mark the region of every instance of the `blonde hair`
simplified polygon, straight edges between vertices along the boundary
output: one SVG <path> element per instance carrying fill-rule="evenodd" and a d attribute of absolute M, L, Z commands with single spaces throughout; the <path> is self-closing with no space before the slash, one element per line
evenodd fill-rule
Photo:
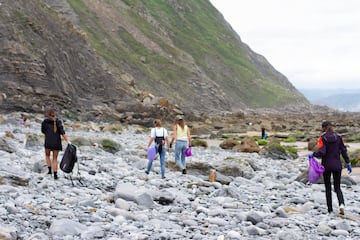
<path fill-rule="evenodd" d="M 177 120 L 177 123 L 183 130 L 185 126 L 185 122 L 184 119 L 179 119 L 181 120 Z"/>

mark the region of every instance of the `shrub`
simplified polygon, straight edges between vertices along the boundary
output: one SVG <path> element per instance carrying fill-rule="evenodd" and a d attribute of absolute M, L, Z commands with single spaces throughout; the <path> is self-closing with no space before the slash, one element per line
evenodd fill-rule
<path fill-rule="evenodd" d="M 297 148 L 293 146 L 284 146 L 285 150 L 290 153 L 295 154 L 297 154 Z"/>
<path fill-rule="evenodd" d="M 258 139 L 257 142 L 259 146 L 263 146 L 268 144 L 268 141 L 265 139 Z"/>
<path fill-rule="evenodd" d="M 296 138 L 294 136 L 290 136 L 286 138 L 281 141 L 289 143 L 292 142 L 296 142 Z"/>
<path fill-rule="evenodd" d="M 208 147 L 208 145 L 206 141 L 202 139 L 194 139 L 191 141 L 191 145 L 194 146 Z"/>
<path fill-rule="evenodd" d="M 103 139 L 101 143 L 104 150 L 109 152 L 114 153 L 120 150 L 120 144 L 119 144 L 116 142 L 110 139 Z"/>

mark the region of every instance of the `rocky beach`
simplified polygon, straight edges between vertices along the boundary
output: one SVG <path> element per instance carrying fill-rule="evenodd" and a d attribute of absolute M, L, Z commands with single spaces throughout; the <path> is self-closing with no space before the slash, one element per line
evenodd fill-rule
<path fill-rule="evenodd" d="M 258 153 L 249 153 L 223 149 L 217 145 L 224 139 L 213 137 L 207 147 L 193 147 L 193 156 L 187 158 L 187 175 L 183 174 L 175 165 L 173 151 L 167 157 L 166 179 L 161 179 L 159 160 L 155 159 L 152 171 L 148 175 L 144 173 L 147 162 L 145 149 L 150 129 L 136 125 L 124 125 L 101 122 L 79 122 L 72 120 L 64 120 L 65 130 L 71 142 L 77 146 L 78 163 L 74 168 L 72 185 L 70 177 L 59 170 L 59 179 L 55 180 L 47 171 L 44 158 L 43 137 L 40 131 L 42 115 L 32 116 L 25 127 L 19 124 L 20 113 L 1 115 L 0 128 L 0 214 L 0 239 L 13 240 L 128 239 L 136 240 L 167 239 L 225 240 L 246 239 L 273 239 L 286 240 L 309 239 L 360 239 L 360 193 L 359 180 L 355 167 L 353 175 L 348 175 L 344 170 L 342 186 L 346 205 L 345 218 L 338 215 L 338 203 L 334 192 L 333 197 L 334 215 L 327 214 L 323 184 L 308 184 L 306 171 L 308 167 L 307 151 L 302 149 L 296 157 L 274 159 Z M 215 181 L 209 181 L 209 173 L 216 170 L 217 175 Z M 217 122 L 217 129 L 223 129 L 230 126 Z M 243 120 L 243 126 L 254 126 L 251 122 Z M 302 119 L 294 119 L 292 124 L 299 124 Z M 197 127 L 199 135 L 204 131 Z M 60 163 L 63 152 L 59 156 Z"/>

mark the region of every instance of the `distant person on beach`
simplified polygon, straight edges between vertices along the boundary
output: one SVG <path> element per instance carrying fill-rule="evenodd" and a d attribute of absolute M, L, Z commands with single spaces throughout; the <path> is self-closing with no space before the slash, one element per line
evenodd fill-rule
<path fill-rule="evenodd" d="M 156 151 L 159 153 L 160 159 L 161 176 L 164 180 L 165 176 L 165 172 L 166 150 L 171 148 L 169 146 L 168 131 L 162 125 L 162 123 L 160 119 L 155 119 L 154 121 L 154 125 L 155 127 L 151 129 L 151 131 L 147 148 L 149 148 L 154 140 L 156 148 Z M 151 170 L 153 161 L 149 161 L 145 172 L 147 174 L 149 174 L 150 170 Z"/>
<path fill-rule="evenodd" d="M 175 140 L 175 161 L 178 166 L 182 169 L 182 173 L 186 175 L 186 163 L 185 152 L 187 148 L 191 146 L 191 138 L 190 131 L 188 127 L 185 123 L 185 121 L 182 115 L 177 115 L 173 130 L 173 135 L 170 144 L 171 147 L 173 143 Z"/>
<path fill-rule="evenodd" d="M 331 176 L 333 176 L 333 180 L 334 190 L 336 193 L 338 200 L 340 214 L 344 215 L 345 204 L 343 195 L 342 191 L 340 187 L 341 179 L 342 167 L 343 169 L 342 163 L 340 159 L 340 153 L 346 163 L 349 174 L 352 170 L 349 158 L 347 153 L 347 149 L 343 141 L 342 137 L 335 132 L 332 125 L 330 121 L 324 121 L 322 124 L 322 135 L 318 139 L 318 150 L 313 153 L 309 153 L 309 157 L 316 157 L 322 159 L 321 163 L 324 167 L 325 171 L 323 174 L 328 212 L 329 213 L 333 213 L 332 201 Z"/>
<path fill-rule="evenodd" d="M 30 125 L 27 125 L 27 117 L 28 119 L 27 115 L 26 115 L 22 113 L 20 116 L 21 116 L 20 125 L 25 126 L 23 127 L 27 127 Z"/>
<path fill-rule="evenodd" d="M 261 130 L 261 138 L 263 139 L 267 139 L 268 136 L 267 135 L 264 127 L 262 127 Z"/>
<path fill-rule="evenodd" d="M 42 123 L 41 127 L 41 131 L 45 136 L 45 141 L 44 145 L 45 149 L 45 156 L 46 162 L 48 169 L 48 174 L 52 174 L 52 169 L 54 174 L 54 179 L 58 178 L 57 174 L 58 164 L 58 154 L 62 149 L 61 135 L 65 141 L 69 141 L 68 140 L 63 127 L 62 121 L 56 118 L 55 109 L 48 109 L 45 114 L 45 118 Z M 50 156 L 52 152 L 52 162 Z"/>

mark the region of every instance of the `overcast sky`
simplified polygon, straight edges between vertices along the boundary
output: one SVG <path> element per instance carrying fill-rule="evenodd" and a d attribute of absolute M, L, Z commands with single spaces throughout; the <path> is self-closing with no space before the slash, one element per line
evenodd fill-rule
<path fill-rule="evenodd" d="M 209 0 L 213 5 L 221 12 L 226 20 L 240 36 L 242 41 L 250 46 L 253 51 L 264 56 L 279 72 L 283 73 L 296 88 L 329 88 L 360 89 L 360 0 L 354 0 L 262 0 Z"/>

